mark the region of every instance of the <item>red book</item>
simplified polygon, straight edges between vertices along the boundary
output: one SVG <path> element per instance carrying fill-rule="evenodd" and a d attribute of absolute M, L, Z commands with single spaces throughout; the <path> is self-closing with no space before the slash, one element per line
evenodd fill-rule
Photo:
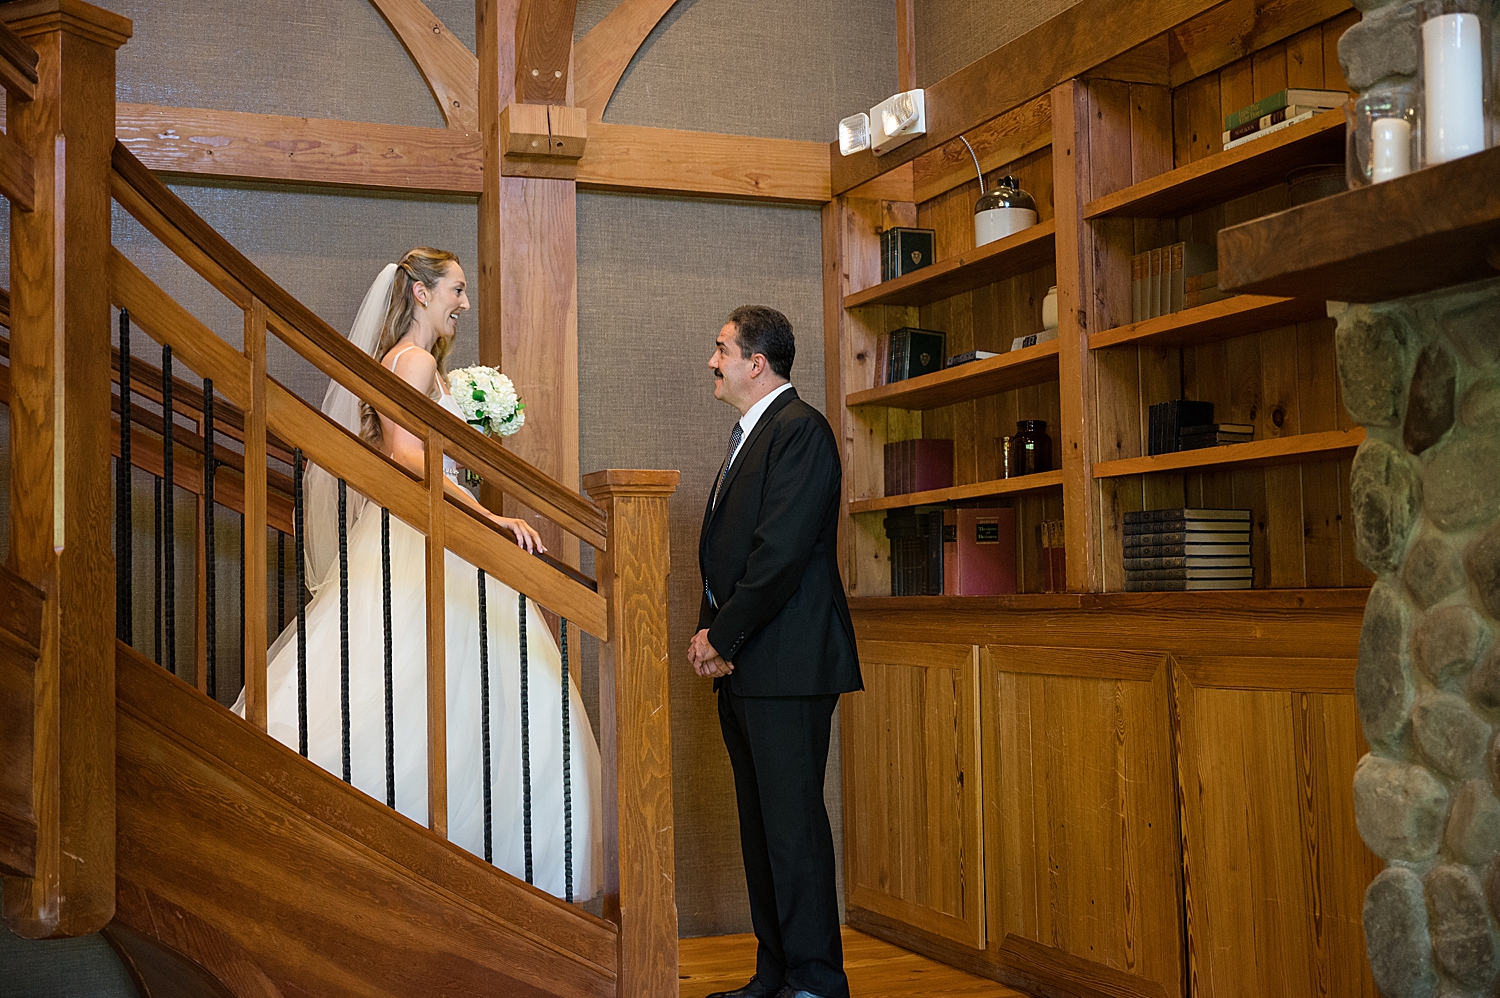
<path fill-rule="evenodd" d="M 947 488 L 953 485 L 954 442 L 949 439 L 934 440 L 919 439 L 886 444 L 884 449 L 885 467 L 885 496 L 891 496 Z"/>
<path fill-rule="evenodd" d="M 1016 534 L 1014 510 L 1006 508 L 986 509 L 963 508 L 956 510 L 957 535 L 954 550 L 956 566 L 956 591 L 951 594 L 965 596 L 1011 594 L 1016 593 Z"/>

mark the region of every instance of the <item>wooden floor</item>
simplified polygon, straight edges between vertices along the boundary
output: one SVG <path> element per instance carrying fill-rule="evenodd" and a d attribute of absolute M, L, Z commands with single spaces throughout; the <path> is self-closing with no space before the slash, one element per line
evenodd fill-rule
<path fill-rule="evenodd" d="M 1021 992 L 920 956 L 847 927 L 843 929 L 845 965 L 853 998 L 907 998 L 911 996 L 965 996 L 969 998 L 1026 998 Z M 756 946 L 753 934 L 687 939 L 680 940 L 680 998 L 702 998 L 709 993 L 741 987 L 754 973 Z"/>

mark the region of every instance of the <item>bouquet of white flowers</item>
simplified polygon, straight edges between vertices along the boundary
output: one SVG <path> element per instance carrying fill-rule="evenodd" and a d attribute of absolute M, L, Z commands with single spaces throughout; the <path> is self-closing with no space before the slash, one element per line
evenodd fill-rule
<path fill-rule="evenodd" d="M 502 437 L 513 435 L 525 424 L 524 404 L 519 399 L 510 378 L 493 368 L 485 366 L 474 366 L 453 371 L 448 374 L 449 387 L 466 421 L 488 435 Z"/>

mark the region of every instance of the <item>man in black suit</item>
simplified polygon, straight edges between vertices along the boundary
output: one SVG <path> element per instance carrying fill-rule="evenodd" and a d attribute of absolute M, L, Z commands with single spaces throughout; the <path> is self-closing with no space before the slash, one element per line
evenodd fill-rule
<path fill-rule="evenodd" d="M 714 678 L 721 726 L 735 778 L 742 850 L 754 929 L 759 943 L 755 975 L 745 987 L 709 998 L 847 998 L 849 991 L 843 968 L 832 835 L 823 796 L 832 715 L 840 694 L 862 689 L 853 628 L 836 560 L 841 468 L 835 435 L 822 414 L 799 398 L 789 379 L 796 350 L 791 325 L 780 312 L 760 305 L 737 308 L 719 333 L 709 363 L 715 379 L 714 396 L 741 412 L 705 512 L 698 553 L 705 586 L 697 631 L 688 654 L 698 674 Z"/>

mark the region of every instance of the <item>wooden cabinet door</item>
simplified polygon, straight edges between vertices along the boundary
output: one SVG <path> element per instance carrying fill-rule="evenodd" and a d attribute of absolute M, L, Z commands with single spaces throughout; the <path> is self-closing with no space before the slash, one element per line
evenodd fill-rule
<path fill-rule="evenodd" d="M 848 903 L 978 950 L 985 946 L 985 923 L 978 654 L 976 646 L 862 641 L 859 648 L 866 691 L 842 699 L 842 719 L 846 863 L 845 875 Z"/>

